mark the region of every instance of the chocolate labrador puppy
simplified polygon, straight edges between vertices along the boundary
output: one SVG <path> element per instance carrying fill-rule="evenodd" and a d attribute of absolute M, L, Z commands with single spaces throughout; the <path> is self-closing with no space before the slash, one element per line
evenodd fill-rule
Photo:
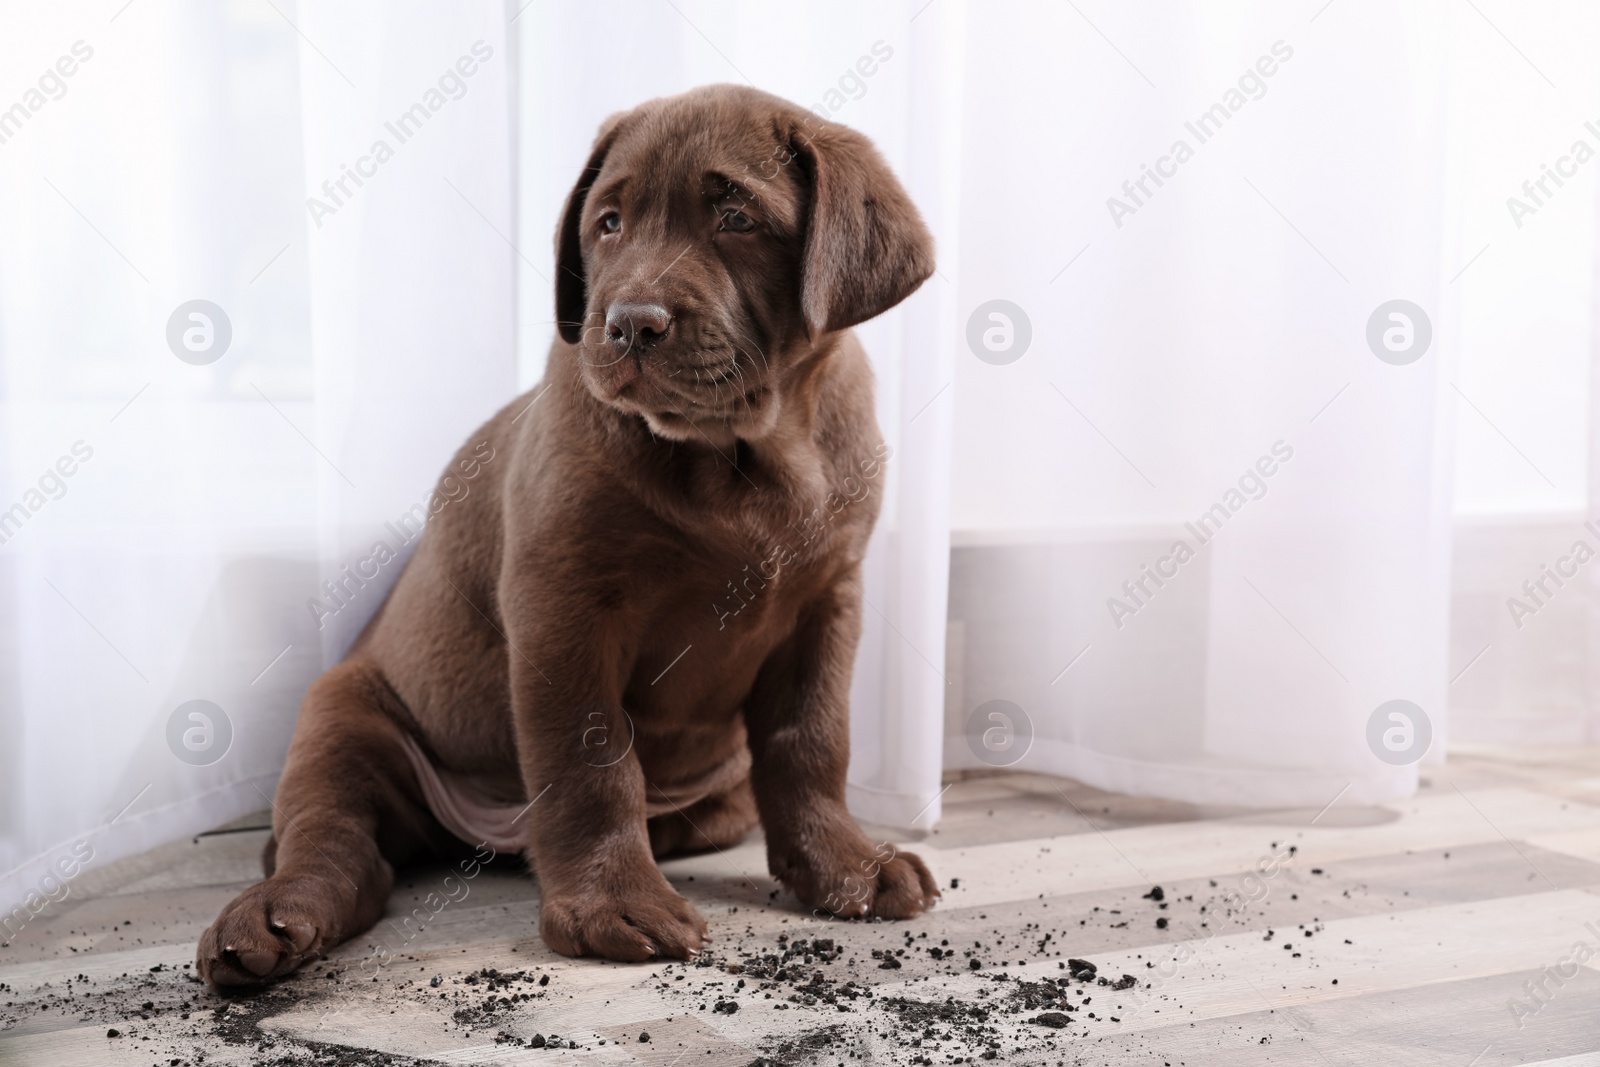
<path fill-rule="evenodd" d="M 708 940 L 706 922 L 660 873 L 655 856 L 734 845 L 761 822 L 771 873 L 808 905 L 845 916 L 912 917 L 940 894 L 921 860 L 868 840 L 845 808 L 849 684 L 861 620 L 861 564 L 877 513 L 886 449 L 875 423 L 870 366 L 849 328 L 903 301 L 933 270 L 932 240 L 906 193 L 865 137 L 748 87 L 714 86 L 651 102 L 607 120 L 566 203 L 556 240 L 558 335 L 541 385 L 497 414 L 459 451 L 440 486 L 459 472 L 472 488 L 437 510 L 397 583 L 346 659 L 309 687 L 277 793 L 263 880 L 232 901 L 199 940 L 197 968 L 214 987 L 264 984 L 372 926 L 383 913 L 398 863 L 479 843 L 521 851 L 540 881 L 540 933 L 556 952 L 629 961 L 689 957 Z"/>

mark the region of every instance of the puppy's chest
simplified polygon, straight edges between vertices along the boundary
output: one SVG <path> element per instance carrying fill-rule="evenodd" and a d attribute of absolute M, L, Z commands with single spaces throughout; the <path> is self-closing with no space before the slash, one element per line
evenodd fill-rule
<path fill-rule="evenodd" d="M 770 534 L 762 541 L 749 543 L 746 551 L 717 552 L 699 566 L 685 568 L 688 580 L 678 585 L 673 596 L 661 602 L 641 634 L 640 652 L 629 688 L 642 710 L 651 709 L 665 722 L 702 722 L 738 710 L 764 662 L 791 637 L 808 604 L 826 587 L 831 569 L 824 559 L 794 551 L 803 539 L 795 535 L 774 545 Z"/>
<path fill-rule="evenodd" d="M 762 477 L 714 503 L 683 498 L 673 514 L 681 555 L 670 584 L 674 594 L 654 622 L 680 633 L 694 633 L 717 642 L 713 647 L 738 657 L 757 655 L 782 640 L 807 605 L 848 574 L 863 556 L 879 503 L 866 482 L 856 481 L 845 491 L 833 491 L 835 467 L 813 456 L 808 464 L 795 463 L 779 477 Z"/>
<path fill-rule="evenodd" d="M 787 522 L 756 526 L 746 531 L 737 551 L 722 553 L 711 573 L 717 577 L 711 588 L 712 609 L 719 630 L 726 629 L 737 618 L 748 624 L 781 620 L 802 610 L 805 604 L 850 568 L 861 552 L 860 529 L 856 524 L 826 521 L 826 517 L 807 513 Z"/>

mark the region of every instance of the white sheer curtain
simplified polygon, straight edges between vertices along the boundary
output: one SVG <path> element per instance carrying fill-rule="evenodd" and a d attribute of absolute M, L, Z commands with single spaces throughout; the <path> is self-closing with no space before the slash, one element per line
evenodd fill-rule
<path fill-rule="evenodd" d="M 1032 749 L 1016 766 L 1072 775 L 1103 787 L 1206 803 L 1322 805 L 1348 785 L 1351 801 L 1396 797 L 1413 789 L 1416 769 L 1381 763 L 1366 746 L 1365 722 L 1379 704 L 1400 697 L 1424 707 L 1444 740 L 1451 450 L 1449 368 L 1454 338 L 1437 326 L 1430 351 L 1405 367 L 1380 361 L 1366 345 L 1367 317 L 1383 302 L 1404 297 L 1439 317 L 1445 282 L 1441 218 L 1444 36 L 1440 17 L 1424 5 L 1388 13 L 1271 7 L 1231 5 L 1190 8 L 1154 24 L 1131 8 L 1089 4 L 1081 10 L 998 9 L 969 24 L 971 52 L 1010 60 L 968 65 L 968 114 L 982 115 L 986 150 L 965 155 L 963 226 L 962 309 L 1005 296 L 1032 319 L 1032 345 L 1016 363 L 958 363 L 951 644 L 963 682 L 949 709 L 947 759 L 957 767 L 996 762 L 967 741 L 972 710 L 997 697 L 1011 701 L 1034 730 Z M 1360 77 L 1342 60 L 1360 54 Z"/>
<path fill-rule="evenodd" d="M 1455 283 L 1460 345 L 1456 484 L 1457 527 L 1451 636 L 1452 737 L 1465 742 L 1573 744 L 1600 742 L 1600 572 L 1586 564 L 1576 580 L 1544 578 L 1581 539 L 1600 550 L 1600 539 L 1585 528 L 1600 497 L 1599 377 L 1596 373 L 1596 232 L 1600 186 L 1593 158 L 1579 166 L 1572 154 L 1576 141 L 1600 151 L 1600 72 L 1592 58 L 1600 32 L 1600 12 L 1591 5 L 1559 4 L 1506 15 L 1484 8 L 1526 57 L 1520 56 L 1480 16 L 1466 10 L 1453 26 L 1446 213 L 1456 233 L 1456 269 L 1478 257 Z M 1523 586 L 1541 578 L 1546 584 L 1530 598 Z M 1512 598 L 1534 613 L 1512 613 Z M 1559 167 L 1560 185 L 1544 174 Z"/>
<path fill-rule="evenodd" d="M 339 62 L 301 51 L 307 189 L 320 201 L 310 237 L 310 297 L 318 435 L 323 461 L 318 468 L 321 577 L 348 601 L 321 597 L 324 661 L 336 662 L 377 607 L 412 548 L 438 474 L 470 433 L 515 395 L 514 274 L 511 121 L 512 57 L 507 46 L 504 11 L 499 3 L 401 8 L 381 1 L 301 0 L 304 36 Z M 323 184 L 351 168 L 375 172 L 366 185 L 344 184 L 352 194 L 329 216 Z M 393 149 L 393 158 L 381 162 L 380 146 Z M 397 557 L 384 564 L 381 543 Z"/>
<path fill-rule="evenodd" d="M 1432 723 L 1427 762 L 1442 761 L 1447 742 L 1575 743 L 1596 738 L 1594 573 L 1527 598 L 1522 586 L 1600 538 L 1584 529 L 1596 419 L 1592 384 L 1595 199 L 1597 13 L 1582 6 L 1207 4 L 1152 20 L 1143 6 L 992 7 L 967 23 L 966 136 L 962 200 L 961 312 L 1004 297 L 1032 318 L 1033 344 L 1016 363 L 957 362 L 947 764 L 962 768 L 997 763 L 1072 775 L 1104 787 L 1204 803 L 1314 806 L 1395 798 L 1414 788 L 1418 766 L 1377 759 L 1366 725 L 1380 704 L 1408 700 Z M 1380 360 L 1367 335 L 1374 314 L 1396 299 L 1421 308 L 1432 342 L 1416 361 Z M 992 700 L 1034 733 L 1028 754 L 983 749 Z M 1223 502 L 1224 528 L 1197 536 L 1187 525 Z M 1539 608 L 1519 625 L 1509 609 L 1513 596 Z M 1181 540 L 1195 551 L 1192 561 L 1162 564 Z M 1177 570 L 1157 584 L 1145 567 Z M 1246 474 L 1263 457 L 1271 477 Z"/>
<path fill-rule="evenodd" d="M 379 600 L 398 563 L 334 600 L 321 581 L 344 581 L 381 538 L 406 549 L 385 527 L 424 501 L 448 455 L 514 388 L 510 67 L 501 5 L 221 4 L 195 3 L 9 6 L 0 18 L 1 100 L 22 105 L 0 149 L 0 510 L 0 656 L 0 916 L 59 891 L 50 869 L 81 840 L 98 864 L 268 806 L 304 686 L 340 653 Z M 196 299 L 213 332 L 185 312 L 169 346 L 169 318 Z"/>

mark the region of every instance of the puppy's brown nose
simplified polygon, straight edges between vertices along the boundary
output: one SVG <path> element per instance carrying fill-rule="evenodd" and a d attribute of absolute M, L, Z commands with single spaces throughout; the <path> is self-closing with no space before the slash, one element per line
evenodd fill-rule
<path fill-rule="evenodd" d="M 612 303 L 607 310 L 606 322 L 607 338 L 613 346 L 625 350 L 648 347 L 660 341 L 670 328 L 672 317 L 665 308 L 655 304 L 617 301 Z"/>

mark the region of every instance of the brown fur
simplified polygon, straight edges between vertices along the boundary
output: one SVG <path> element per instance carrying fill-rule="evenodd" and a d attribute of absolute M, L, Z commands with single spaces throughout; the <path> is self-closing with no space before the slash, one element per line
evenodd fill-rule
<path fill-rule="evenodd" d="M 472 473 L 471 491 L 437 513 L 393 590 L 345 661 L 316 680 L 306 696 L 276 800 L 266 879 L 231 902 L 198 943 L 199 972 L 215 986 L 262 984 L 373 925 L 384 909 L 398 863 L 460 846 L 431 814 L 399 738 L 410 736 L 434 763 L 509 804 L 539 798 L 526 817 L 526 856 L 540 881 L 542 937 L 558 952 L 630 960 L 691 956 L 707 939 L 705 922 L 659 873 L 654 856 L 731 845 L 761 821 L 772 872 L 807 905 L 847 915 L 913 916 L 939 894 L 922 862 L 869 841 L 845 809 L 849 679 L 861 623 L 860 566 L 877 513 L 886 451 L 874 419 L 869 363 L 848 328 L 900 302 L 932 272 L 932 243 L 911 201 L 865 138 L 757 90 L 717 85 L 649 103 L 607 120 L 566 207 L 557 237 L 557 338 L 543 383 L 502 410 L 459 451 L 447 472 Z M 737 786 L 680 811 L 646 819 L 646 789 L 696 781 L 748 745 L 754 767 Z"/>

